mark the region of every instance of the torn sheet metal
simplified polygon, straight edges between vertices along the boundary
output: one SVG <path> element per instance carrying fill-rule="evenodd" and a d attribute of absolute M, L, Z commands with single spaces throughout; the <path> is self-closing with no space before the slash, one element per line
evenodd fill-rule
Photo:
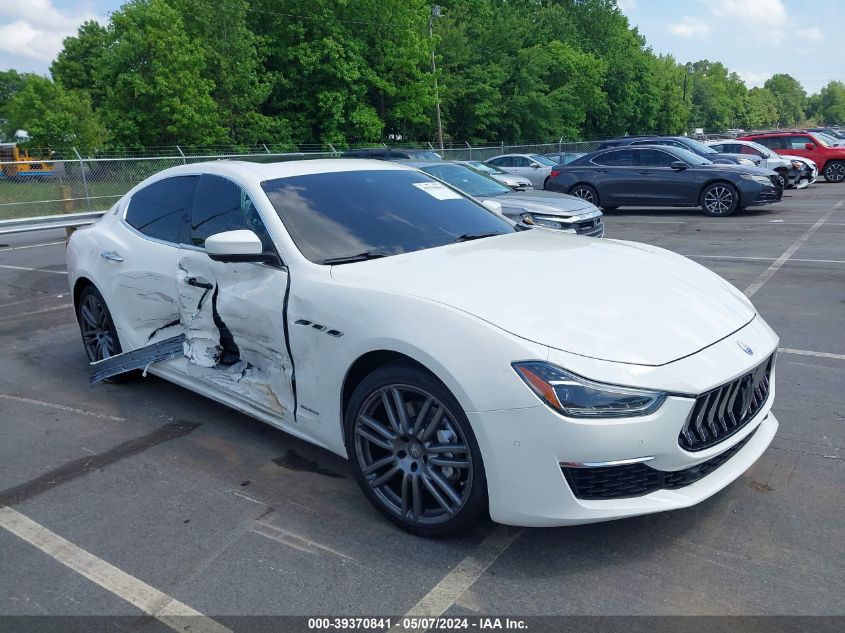
<path fill-rule="evenodd" d="M 115 355 L 110 357 L 90 364 L 92 371 L 89 379 L 92 386 L 105 379 L 135 370 L 145 368 L 152 364 L 178 357 L 183 354 L 184 334 L 174 337 L 134 350 Z"/>
<path fill-rule="evenodd" d="M 214 262 L 203 253 L 187 253 L 178 262 L 179 304 L 180 320 L 185 333 L 184 353 L 188 360 L 186 371 L 190 375 L 206 380 L 283 418 L 293 418 L 292 368 L 286 345 L 284 330 L 284 303 L 287 281 L 287 271 L 251 264 Z"/>

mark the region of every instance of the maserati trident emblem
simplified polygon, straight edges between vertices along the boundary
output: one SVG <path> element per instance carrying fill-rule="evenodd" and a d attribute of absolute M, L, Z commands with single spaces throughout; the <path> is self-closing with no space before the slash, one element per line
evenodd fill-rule
<path fill-rule="evenodd" d="M 754 353 L 753 349 L 744 342 L 740 340 L 736 340 L 737 344 L 745 353 L 749 355 L 753 355 Z"/>

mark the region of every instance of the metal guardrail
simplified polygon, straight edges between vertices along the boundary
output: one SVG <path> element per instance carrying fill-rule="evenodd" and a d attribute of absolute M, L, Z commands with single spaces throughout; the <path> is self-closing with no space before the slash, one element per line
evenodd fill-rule
<path fill-rule="evenodd" d="M 21 218 L 6 220 L 0 220 L 0 235 L 26 232 L 30 231 L 67 228 L 73 228 L 92 224 L 97 222 L 107 211 L 90 212 L 45 216 L 33 218 Z"/>

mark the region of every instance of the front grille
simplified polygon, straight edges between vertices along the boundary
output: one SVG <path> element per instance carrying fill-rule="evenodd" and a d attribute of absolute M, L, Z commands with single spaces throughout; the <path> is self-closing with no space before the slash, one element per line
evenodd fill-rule
<path fill-rule="evenodd" d="M 594 219 L 582 221 L 575 224 L 576 234 L 599 237 L 603 234 L 604 226 L 601 218 L 596 218 Z"/>
<path fill-rule="evenodd" d="M 774 361 L 774 353 L 768 359 L 743 376 L 699 396 L 679 435 L 679 446 L 688 451 L 700 451 L 721 442 L 735 433 L 757 415 L 768 398 L 770 390 L 770 382 Z"/>
<path fill-rule="evenodd" d="M 585 500 L 603 500 L 636 497 L 644 495 L 663 489 L 674 490 L 690 485 L 710 474 L 730 459 L 746 445 L 756 431 L 756 428 L 748 436 L 731 448 L 700 464 L 680 471 L 660 471 L 642 463 L 616 466 L 591 468 L 578 468 L 562 466 L 561 469 L 573 493 L 577 498 Z"/>

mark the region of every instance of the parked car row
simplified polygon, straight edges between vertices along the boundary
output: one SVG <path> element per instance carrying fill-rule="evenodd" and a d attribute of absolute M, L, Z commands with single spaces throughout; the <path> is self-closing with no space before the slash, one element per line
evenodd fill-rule
<path fill-rule="evenodd" d="M 739 140 L 753 141 L 770 149 L 779 154 L 783 153 L 814 161 L 818 170 L 828 182 L 839 183 L 845 181 L 845 145 L 840 144 L 842 139 L 836 139 L 823 133 L 807 131 L 776 131 L 744 136 Z"/>

